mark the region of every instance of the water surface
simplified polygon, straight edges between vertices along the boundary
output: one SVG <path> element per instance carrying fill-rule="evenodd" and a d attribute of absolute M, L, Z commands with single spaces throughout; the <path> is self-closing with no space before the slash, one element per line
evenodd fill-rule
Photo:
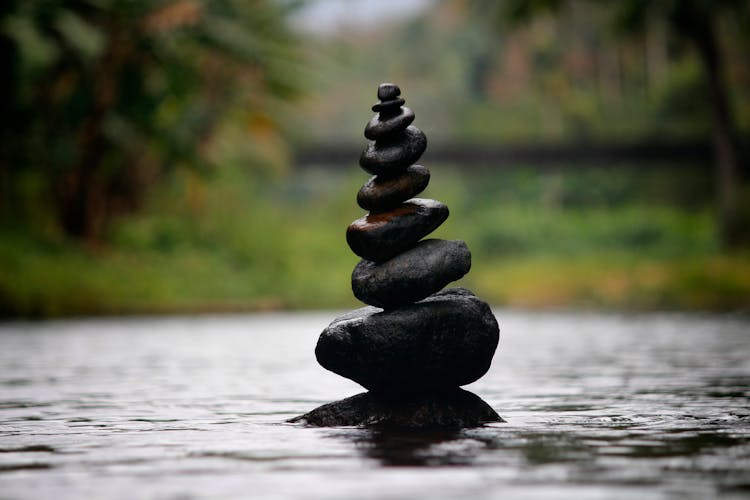
<path fill-rule="evenodd" d="M 0 498 L 387 498 L 639 498 L 748 498 L 750 494 L 750 320 L 746 317 L 651 314 L 647 315 L 543 314 L 499 310 L 502 340 L 489 374 L 467 388 L 482 397 L 508 421 L 461 432 L 400 433 L 347 428 L 314 429 L 284 422 L 321 404 L 360 392 L 362 388 L 317 366 L 312 352 L 319 332 L 336 313 L 90 320 L 0 324 Z"/>

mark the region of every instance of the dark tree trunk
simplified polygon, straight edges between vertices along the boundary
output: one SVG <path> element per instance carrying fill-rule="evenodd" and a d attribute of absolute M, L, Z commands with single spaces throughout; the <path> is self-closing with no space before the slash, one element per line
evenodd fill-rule
<path fill-rule="evenodd" d="M 62 180 L 61 191 L 59 201 L 59 213 L 62 229 L 67 235 L 82 239 L 95 240 L 99 237 L 102 223 L 106 216 L 106 206 L 102 183 L 98 173 L 103 153 L 104 146 L 99 119 L 91 118 L 91 122 L 85 126 L 85 138 L 81 140 L 82 158 Z"/>
<path fill-rule="evenodd" d="M 86 119 L 77 133 L 76 148 L 78 152 L 76 160 L 56 180 L 55 189 L 57 212 L 61 228 L 67 236 L 92 241 L 98 239 L 101 226 L 100 222 L 106 217 L 106 192 L 101 176 L 102 162 L 107 145 L 103 130 L 103 111 L 97 102 L 96 107 Z"/>
<path fill-rule="evenodd" d="M 489 82 L 492 71 L 492 60 L 494 55 L 490 49 L 486 48 L 477 51 L 471 61 L 467 77 L 469 89 L 471 93 L 471 97 L 477 100 L 483 100 L 489 98 Z"/>
<path fill-rule="evenodd" d="M 10 198 L 12 194 L 11 183 L 11 165 L 12 157 L 11 150 L 14 139 L 11 132 L 15 115 L 14 111 L 15 93 L 15 87 L 16 77 L 14 73 L 15 68 L 14 49 L 12 43 L 7 37 L 0 35 L 0 79 L 7 84 L 9 88 L 4 89 L 0 98 L 0 119 L 3 123 L 0 127 L 0 221 L 6 218 L 11 206 Z"/>
<path fill-rule="evenodd" d="M 127 43 L 122 43 L 123 37 L 121 31 L 110 25 L 108 45 L 95 72 L 91 77 L 93 106 L 90 115 L 82 124 L 77 139 L 78 159 L 64 175 L 58 188 L 58 211 L 62 228 L 67 235 L 94 242 L 99 239 L 109 216 L 109 206 L 113 193 L 107 173 L 103 171 L 103 162 L 109 146 L 104 130 L 104 123 L 107 115 L 116 106 L 119 95 L 118 79 L 124 61 L 127 57 Z"/>
<path fill-rule="evenodd" d="M 0 32 L 0 79 L 3 83 L 3 88 L 0 94 L 0 153 L 0 221 L 10 218 L 14 205 L 18 204 L 17 200 L 13 200 L 14 193 L 12 179 L 13 169 L 18 169 L 16 154 L 18 138 L 16 134 L 21 125 L 17 112 L 18 100 L 16 96 L 18 76 L 18 60 L 17 51 L 11 39 L 4 34 Z M 10 0 L 0 3 L 0 22 L 4 21 L 16 8 L 16 2 Z"/>
<path fill-rule="evenodd" d="M 734 247 L 746 241 L 745 228 L 740 218 L 738 201 L 738 163 L 735 130 L 728 100 L 728 93 L 723 73 L 723 62 L 710 12 L 704 12 L 699 9 L 692 9 L 691 18 L 683 27 L 689 28 L 683 32 L 696 47 L 707 78 L 712 118 L 715 170 L 715 177 L 720 240 L 724 248 Z"/>

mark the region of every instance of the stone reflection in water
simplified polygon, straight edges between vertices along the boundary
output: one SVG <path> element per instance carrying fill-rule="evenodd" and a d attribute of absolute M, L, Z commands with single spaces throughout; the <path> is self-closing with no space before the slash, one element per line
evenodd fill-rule
<path fill-rule="evenodd" d="M 471 254 L 465 242 L 424 238 L 441 225 L 449 215 L 448 206 L 436 200 L 413 198 L 428 186 L 430 171 L 416 164 L 427 146 L 426 134 L 411 124 L 415 115 L 405 104 L 398 85 L 384 83 L 379 86 L 377 95 L 380 102 L 372 107 L 376 114 L 365 127 L 365 136 L 371 140 L 360 158 L 360 167 L 374 175 L 360 190 L 356 200 L 369 213 L 350 224 L 345 235 L 352 252 L 362 258 L 352 273 L 352 292 L 368 306 L 337 317 L 321 334 L 315 350 L 317 360 L 324 368 L 358 383 L 371 392 L 326 405 L 292 420 L 318 426 L 355 425 L 365 426 L 382 425 L 421 428 L 435 427 L 448 428 L 472 427 L 503 420 L 490 407 L 475 395 L 461 391 L 459 387 L 476 381 L 488 371 L 499 340 L 499 328 L 490 306 L 464 288 L 441 289 L 470 272 Z"/>
<path fill-rule="evenodd" d="M 486 448 L 485 444 L 478 440 L 468 438 L 459 431 L 435 429 L 431 430 L 373 429 L 356 436 L 353 440 L 358 450 L 365 456 L 376 460 L 385 466 L 456 466 L 473 464 L 481 451 Z"/>

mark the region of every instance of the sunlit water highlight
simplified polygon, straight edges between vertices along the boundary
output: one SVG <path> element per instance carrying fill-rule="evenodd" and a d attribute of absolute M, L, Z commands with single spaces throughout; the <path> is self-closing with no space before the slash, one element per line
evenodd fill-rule
<path fill-rule="evenodd" d="M 747 498 L 750 493 L 750 320 L 746 317 L 654 315 L 540 314 L 499 310 L 502 339 L 491 370 L 482 380 L 466 388 L 481 396 L 509 422 L 479 429 L 440 433 L 398 433 L 348 428 L 314 429 L 284 423 L 320 404 L 361 392 L 361 388 L 320 368 L 313 358 L 316 336 L 336 313 L 257 315 L 223 317 L 118 319 L 0 324 L 0 498 L 409 498 Z"/>

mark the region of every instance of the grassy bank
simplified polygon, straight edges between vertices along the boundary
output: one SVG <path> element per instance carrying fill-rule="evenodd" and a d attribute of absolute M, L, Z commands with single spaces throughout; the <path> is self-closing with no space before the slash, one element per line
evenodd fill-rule
<path fill-rule="evenodd" d="M 145 214 L 121 219 L 103 242 L 94 245 L 72 242 L 51 234 L 41 235 L 5 228 L 0 234 L 0 311 L 4 316 L 43 317 L 79 315 L 261 310 L 291 308 L 345 308 L 357 305 L 349 287 L 349 274 L 357 260 L 344 241 L 345 226 L 362 214 L 353 197 L 366 176 L 355 169 L 342 175 L 316 169 L 272 179 L 248 176 L 239 168 L 228 168 L 205 180 L 186 174 L 177 175 L 149 203 Z M 663 186 L 664 176 L 620 171 L 539 172 L 523 168 L 511 173 L 468 173 L 436 166 L 427 196 L 446 202 L 453 214 L 434 236 L 466 240 L 473 253 L 473 271 L 460 282 L 497 306 L 540 308 L 682 309 L 691 310 L 750 310 L 750 252 L 726 254 L 718 251 L 710 205 L 693 192 L 702 189 L 700 175 Z"/>

